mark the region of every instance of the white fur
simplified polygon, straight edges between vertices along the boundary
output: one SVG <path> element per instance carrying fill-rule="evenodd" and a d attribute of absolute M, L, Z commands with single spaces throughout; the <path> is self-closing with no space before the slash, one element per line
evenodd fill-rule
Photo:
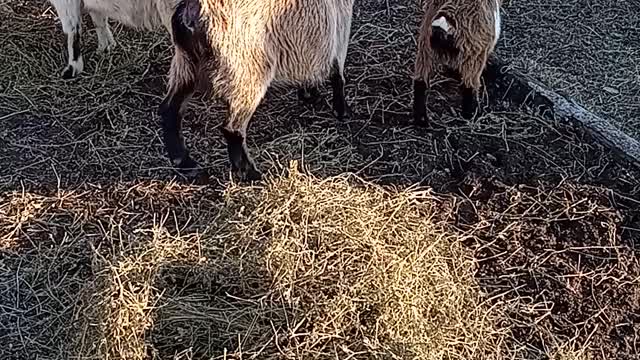
<path fill-rule="evenodd" d="M 497 6 L 494 15 L 494 25 L 495 31 L 494 48 L 497 43 L 500 37 L 501 33 L 501 23 L 500 4 L 498 0 L 497 2 Z"/>
<path fill-rule="evenodd" d="M 81 54 L 77 61 L 73 61 L 73 39 L 77 36 L 81 36 L 81 18 L 83 11 L 89 13 L 95 26 L 98 39 L 98 52 L 112 49 L 116 44 L 108 24 L 108 19 L 111 18 L 128 26 L 138 28 L 154 29 L 163 25 L 169 33 L 171 29 L 171 18 L 175 7 L 179 0 L 49 0 L 56 10 L 61 22 L 63 31 L 67 36 L 69 59 L 67 68 L 72 67 L 73 78 L 84 70 Z"/>
<path fill-rule="evenodd" d="M 441 16 L 441 17 L 433 21 L 432 24 L 433 27 L 439 27 L 445 31 L 445 32 L 449 33 L 450 29 L 450 24 L 449 24 L 444 16 Z"/>

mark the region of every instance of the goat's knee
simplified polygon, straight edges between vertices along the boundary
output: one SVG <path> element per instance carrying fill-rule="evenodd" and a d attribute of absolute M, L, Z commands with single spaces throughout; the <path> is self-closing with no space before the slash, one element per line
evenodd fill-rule
<path fill-rule="evenodd" d="M 95 27 L 98 40 L 98 46 L 97 50 L 99 53 L 113 49 L 116 45 L 113 35 L 108 24 L 107 18 L 103 15 L 99 13 L 94 12 L 90 12 L 90 16 Z"/>

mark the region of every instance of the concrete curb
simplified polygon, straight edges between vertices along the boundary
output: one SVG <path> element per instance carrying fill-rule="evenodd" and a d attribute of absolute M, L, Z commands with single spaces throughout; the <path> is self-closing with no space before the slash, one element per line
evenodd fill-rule
<path fill-rule="evenodd" d="M 563 121 L 578 125 L 585 129 L 589 134 L 635 166 L 640 168 L 640 142 L 631 137 L 614 126 L 611 122 L 592 113 L 573 101 L 547 88 L 541 84 L 513 70 L 509 70 L 501 60 L 493 58 L 487 66 L 484 77 L 489 95 L 490 102 L 498 102 L 506 100 L 518 105 L 525 105 L 539 109 L 546 118 Z"/>

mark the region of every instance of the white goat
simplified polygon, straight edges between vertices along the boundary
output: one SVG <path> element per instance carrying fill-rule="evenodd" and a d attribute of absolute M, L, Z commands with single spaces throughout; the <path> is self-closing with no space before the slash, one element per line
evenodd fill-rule
<path fill-rule="evenodd" d="M 144 28 L 150 30 L 163 26 L 171 33 L 171 17 L 179 0 L 50 0 L 57 12 L 62 24 L 63 32 L 67 35 L 68 63 L 62 73 L 62 77 L 66 79 L 75 77 L 83 71 L 83 61 L 81 51 L 81 26 L 82 22 L 81 17 L 83 12 L 89 13 L 95 26 L 98 39 L 98 52 L 109 50 L 116 44 L 108 24 L 108 19 L 110 18 L 134 28 Z"/>

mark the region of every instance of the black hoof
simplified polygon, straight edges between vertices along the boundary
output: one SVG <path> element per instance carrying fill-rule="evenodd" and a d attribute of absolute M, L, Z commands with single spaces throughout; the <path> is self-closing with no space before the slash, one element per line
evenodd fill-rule
<path fill-rule="evenodd" d="M 186 158 L 175 169 L 182 178 L 186 181 L 192 184 L 199 185 L 205 185 L 209 183 L 209 175 L 207 171 L 203 168 L 196 162 L 190 158 Z"/>
<path fill-rule="evenodd" d="M 334 115 L 338 121 L 341 121 L 350 119 L 352 114 L 351 115 L 351 111 L 348 109 L 347 109 L 342 112 L 334 111 Z"/>
<path fill-rule="evenodd" d="M 323 100 L 321 94 L 317 88 L 313 87 L 308 89 L 302 88 L 298 89 L 297 94 L 298 100 L 308 105 L 317 105 Z"/>
<path fill-rule="evenodd" d="M 424 127 L 428 126 L 430 122 L 426 112 L 426 106 L 422 106 L 424 107 L 415 107 L 413 112 L 414 122 L 417 126 L 421 126 Z"/>
<path fill-rule="evenodd" d="M 262 180 L 262 176 L 261 172 L 254 168 L 250 168 L 244 173 L 242 177 L 243 181 L 250 182 L 256 181 L 260 181 Z"/>
<path fill-rule="evenodd" d="M 334 114 L 339 121 L 340 121 L 347 119 L 351 119 L 353 115 L 353 113 L 350 106 L 345 101 L 340 104 L 334 106 Z"/>
<path fill-rule="evenodd" d="M 62 79 L 67 80 L 75 78 L 76 75 L 75 74 L 74 68 L 71 66 L 67 66 L 62 73 Z"/>
<path fill-rule="evenodd" d="M 235 178 L 242 182 L 256 182 L 262 180 L 262 176 L 261 172 L 256 169 L 255 167 L 251 166 L 241 170 L 236 168 L 232 166 L 232 171 Z"/>
<path fill-rule="evenodd" d="M 463 108 L 461 114 L 462 118 L 466 120 L 469 120 L 476 119 L 478 115 L 475 108 Z"/>

